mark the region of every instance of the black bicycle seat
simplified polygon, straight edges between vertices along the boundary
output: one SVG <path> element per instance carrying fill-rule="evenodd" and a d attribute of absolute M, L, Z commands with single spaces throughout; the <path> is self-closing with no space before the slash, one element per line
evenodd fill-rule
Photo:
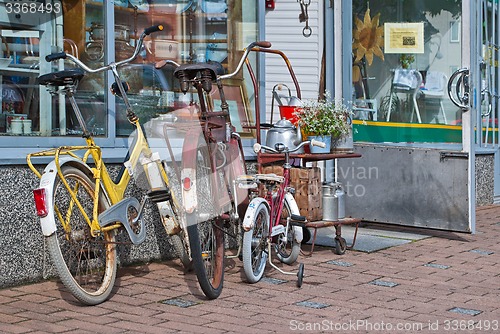
<path fill-rule="evenodd" d="M 71 70 L 66 70 L 45 74 L 38 77 L 38 83 L 41 85 L 60 86 L 73 85 L 83 78 L 85 74 L 83 70 L 79 69 L 69 69 Z"/>
<path fill-rule="evenodd" d="M 201 72 L 207 70 L 210 74 L 212 81 L 215 81 L 218 75 L 224 74 L 224 70 L 221 64 L 217 62 L 211 62 L 207 63 L 185 64 L 180 66 L 174 70 L 174 76 L 177 78 L 186 77 L 190 80 L 194 79 L 200 71 Z"/>

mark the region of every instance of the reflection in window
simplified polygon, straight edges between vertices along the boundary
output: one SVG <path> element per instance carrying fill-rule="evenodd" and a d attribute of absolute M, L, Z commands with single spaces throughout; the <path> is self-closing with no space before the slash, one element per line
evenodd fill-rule
<path fill-rule="evenodd" d="M 385 122 L 385 126 L 393 126 L 392 133 L 399 137 L 385 136 L 385 128 L 378 126 L 376 130 L 377 141 L 440 141 L 435 138 L 415 138 L 414 133 L 401 135 L 404 126 L 397 123 L 429 123 L 443 125 L 461 124 L 461 115 L 449 99 L 446 92 L 446 82 L 452 73 L 451 68 L 460 66 L 461 60 L 460 27 L 461 3 L 450 3 L 443 8 L 433 3 L 414 0 L 405 1 L 387 0 L 372 2 L 353 0 L 353 66 L 352 70 L 353 86 L 352 101 L 356 119 L 364 126 L 357 129 L 358 133 L 355 137 L 371 140 L 370 136 L 359 131 L 369 131 L 370 121 Z M 359 30 L 371 23 L 384 27 L 388 23 L 400 30 L 402 41 L 405 34 L 405 23 L 423 23 L 423 48 L 403 53 L 399 48 L 393 48 L 391 53 L 383 47 L 381 56 L 374 49 L 373 56 L 367 51 L 364 56 L 360 58 L 359 44 L 356 39 Z M 386 42 L 392 36 L 383 36 Z M 373 32 L 378 27 L 373 26 Z M 406 32 L 411 35 L 410 29 Z M 403 42 L 401 49 L 405 47 Z"/>
<path fill-rule="evenodd" d="M 456 43 L 460 42 L 460 22 L 458 21 L 451 21 L 450 24 L 450 42 Z"/>
<path fill-rule="evenodd" d="M 121 70 L 130 86 L 130 98 L 136 112 L 144 122 L 156 115 L 167 113 L 190 102 L 190 98 L 181 94 L 173 77 L 173 67 L 168 65 L 160 69 L 154 67 L 155 63 L 167 59 L 182 63 L 193 63 L 209 61 L 221 62 L 226 71 L 233 70 L 246 44 L 257 39 L 257 6 L 252 2 L 219 0 L 199 1 L 142 0 L 134 1 L 121 0 L 109 1 L 68 0 L 63 2 L 63 11 L 60 23 L 54 21 L 53 26 L 58 28 L 43 34 L 35 28 L 17 28 L 14 23 L 2 22 L 0 56 L 2 61 L 12 60 L 10 64 L 0 62 L 0 87 L 2 107 L 0 111 L 0 135 L 79 136 L 82 132 L 70 104 L 60 96 L 49 98 L 44 94 L 45 88 L 36 84 L 36 77 L 43 73 L 72 68 L 70 61 L 39 65 L 45 54 L 40 54 L 43 36 L 46 53 L 65 51 L 73 54 L 91 68 L 103 67 L 106 57 L 119 61 L 132 56 L 139 34 L 147 27 L 160 24 L 164 26 L 164 30 L 148 37 L 142 50 L 133 65 Z M 132 129 L 126 118 L 121 98 L 115 98 L 116 106 L 114 115 L 110 114 L 112 104 L 107 99 L 109 89 L 105 73 L 85 75 L 77 90 L 76 97 L 89 130 L 99 136 L 107 136 L 111 133 L 127 137 Z M 110 36 L 114 42 L 115 55 L 107 55 L 105 36 Z M 113 8 L 114 26 L 104 17 L 104 6 Z M 239 79 L 249 88 L 249 96 L 253 97 L 250 83 L 241 75 Z M 248 105 L 253 105 L 254 101 L 251 97 Z M 13 119 L 15 125 L 13 131 L 11 127 Z M 255 64 L 255 57 L 250 60 Z"/>

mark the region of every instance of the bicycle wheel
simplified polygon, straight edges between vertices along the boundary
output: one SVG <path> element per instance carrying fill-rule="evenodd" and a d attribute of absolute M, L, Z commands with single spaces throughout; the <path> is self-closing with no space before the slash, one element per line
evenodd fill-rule
<path fill-rule="evenodd" d="M 182 231 L 178 234 L 172 235 L 170 236 L 173 247 L 182 264 L 184 268 L 189 270 L 191 266 L 191 259 L 188 253 L 188 249 L 187 242 L 186 238 L 184 238 L 184 231 Z"/>
<path fill-rule="evenodd" d="M 300 243 L 296 241 L 295 236 L 295 230 L 293 226 L 289 225 L 286 233 L 279 234 L 276 244 L 277 256 L 280 261 L 286 264 L 293 264 L 297 259 L 300 252 Z M 287 222 L 287 218 L 291 216 L 292 212 L 291 213 L 290 205 L 285 197 L 281 218 L 281 224 L 286 226 Z"/>
<path fill-rule="evenodd" d="M 115 281 L 117 264 L 114 231 L 103 232 L 99 237 L 92 237 L 90 229 L 81 212 L 77 207 L 71 197 L 68 190 L 58 177 L 54 185 L 54 206 L 60 214 L 56 218 L 56 232 L 46 238 L 49 254 L 63 284 L 78 300 L 85 304 L 94 305 L 104 302 L 111 292 Z M 87 173 L 81 169 L 69 166 L 63 166 L 61 170 L 72 191 L 80 202 L 88 216 L 92 219 L 93 199 L 95 183 Z M 99 198 L 99 213 L 105 210 L 110 204 L 102 192 Z"/>
<path fill-rule="evenodd" d="M 268 208 L 262 203 L 260 203 L 257 209 L 253 228 L 248 231 L 245 231 L 243 237 L 243 268 L 248 282 L 252 283 L 256 283 L 262 278 L 268 256 L 267 247 L 267 243 L 269 231 L 269 221 L 270 221 Z"/>
<path fill-rule="evenodd" d="M 219 219 L 212 191 L 212 182 L 220 176 L 218 175 L 212 175 L 212 170 L 210 162 L 210 154 L 203 136 L 199 136 L 196 155 L 196 185 L 197 209 L 192 213 L 187 215 L 187 220 L 189 240 L 194 269 L 200 286 L 205 295 L 210 299 L 215 299 L 221 294 L 223 286 L 224 272 L 224 242 L 223 221 Z"/>
<path fill-rule="evenodd" d="M 173 166 L 169 166 L 166 161 L 163 161 L 163 166 L 168 178 L 168 187 L 173 198 L 178 200 L 170 200 L 170 206 L 179 225 L 184 226 L 181 222 L 182 218 L 179 213 L 183 211 L 175 205 L 180 202 L 178 202 L 182 197 L 180 176 L 177 175 Z M 178 256 L 184 268 L 190 271 L 191 267 L 191 260 L 189 248 L 189 243 L 187 239 L 187 232 L 183 229 L 179 232 L 169 236 L 176 255 Z M 174 219 L 173 217 L 168 219 Z"/>

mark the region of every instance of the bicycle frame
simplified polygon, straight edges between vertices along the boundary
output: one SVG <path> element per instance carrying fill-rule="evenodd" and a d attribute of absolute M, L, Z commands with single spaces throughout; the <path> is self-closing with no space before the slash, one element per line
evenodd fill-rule
<path fill-rule="evenodd" d="M 111 204 L 117 204 L 124 196 L 125 191 L 130 181 L 130 173 L 125 171 L 125 167 L 122 167 L 118 180 L 114 181 L 111 177 L 102 158 L 101 148 L 96 145 L 92 137 L 86 137 L 87 146 L 65 146 L 54 149 L 33 153 L 27 156 L 27 161 L 30 168 L 40 179 L 43 175 L 37 171 L 32 162 L 32 158 L 39 157 L 54 157 L 54 166 L 59 177 L 71 196 L 75 204 L 80 210 L 84 218 L 90 227 L 93 236 L 97 235 L 100 231 L 104 231 L 119 228 L 122 224 L 115 224 L 101 228 L 98 222 L 98 200 L 100 192 L 104 192 Z M 86 164 L 89 159 L 91 157 L 95 166 L 90 169 L 96 181 L 94 195 L 93 217 L 88 217 L 75 195 L 78 189 L 71 189 L 69 185 L 63 176 L 61 169 L 63 165 L 71 161 L 74 163 Z M 147 156 L 153 155 L 148 144 L 138 120 L 134 122 L 137 133 L 137 138 L 132 147 L 129 159 L 126 163 L 127 169 L 132 170 L 138 165 L 141 153 Z M 158 165 L 163 181 L 168 185 L 168 178 L 165 171 L 160 163 Z M 62 214 L 54 208 L 63 225 L 67 226 Z M 85 151 L 82 157 L 78 156 L 75 151 Z M 52 185 L 52 182 L 47 182 L 48 186 Z M 67 212 L 64 216 L 68 217 L 70 216 Z M 66 155 L 70 158 L 63 159 Z"/>
<path fill-rule="evenodd" d="M 275 197 L 273 195 L 271 190 L 269 186 L 265 197 L 269 205 L 270 209 L 270 217 L 269 236 L 272 237 L 272 228 L 278 225 L 280 225 L 280 221 L 283 210 L 285 195 L 290 182 L 290 168 L 283 167 L 283 175 L 284 181 L 280 185 Z"/>
<path fill-rule="evenodd" d="M 116 204 L 122 200 L 126 189 L 130 181 L 130 176 L 137 165 L 142 154 L 156 164 L 164 184 L 168 186 L 168 177 L 162 165 L 158 162 L 159 158 L 154 157 L 148 144 L 138 118 L 133 112 L 117 69 L 119 65 L 125 64 L 136 57 L 141 45 L 138 45 L 134 54 L 131 58 L 118 63 L 114 63 L 96 70 L 90 69 L 73 56 L 66 55 L 87 72 L 93 73 L 111 70 L 121 97 L 123 98 L 127 111 L 129 122 L 135 126 L 136 138 L 130 150 L 129 159 L 122 167 L 117 181 L 113 181 L 102 158 L 101 148 L 96 145 L 91 133 L 87 130 L 86 125 L 74 96 L 74 87 L 65 87 L 62 92 L 67 94 L 83 132 L 83 136 L 86 142 L 86 146 L 64 146 L 27 155 L 27 163 L 30 168 L 42 181 L 43 186 L 35 191 L 35 201 L 39 203 L 46 206 L 45 211 L 53 209 L 65 230 L 69 233 L 69 224 L 67 220 L 71 215 L 71 210 L 78 208 L 91 230 L 91 234 L 95 237 L 101 232 L 119 228 L 123 225 L 118 222 L 108 226 L 101 227 L 98 220 L 98 207 L 100 194 L 102 191 L 112 205 Z M 88 216 L 76 196 L 78 185 L 72 190 L 64 176 L 61 169 L 64 164 L 68 163 L 79 164 L 86 167 L 90 156 L 94 163 L 94 167 L 89 169 L 95 180 L 92 217 Z M 52 186 L 54 182 L 57 174 L 72 198 L 72 202 L 66 213 L 59 212 L 58 208 L 52 208 Z M 48 214 L 41 216 L 42 232 L 47 236 L 53 233 L 56 228 L 54 215 Z M 32 158 L 54 156 L 54 161 L 45 170 L 43 174 L 39 173 L 32 163 Z M 84 151 L 83 156 L 77 156 L 76 151 Z M 55 168 L 56 173 L 49 173 Z M 37 201 L 37 196 L 42 197 Z M 142 37 L 139 43 L 142 44 Z"/>

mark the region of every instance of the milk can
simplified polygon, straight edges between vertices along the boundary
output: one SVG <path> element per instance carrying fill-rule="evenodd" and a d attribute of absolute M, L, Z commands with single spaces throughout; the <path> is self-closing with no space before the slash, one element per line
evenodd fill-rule
<path fill-rule="evenodd" d="M 323 194 L 322 200 L 323 206 L 323 220 L 328 221 L 338 221 L 338 199 L 335 193 L 336 189 L 335 183 L 329 183 L 322 186 Z"/>
<path fill-rule="evenodd" d="M 337 197 L 338 203 L 338 218 L 341 219 L 341 218 L 345 218 L 345 193 L 342 185 L 340 182 L 336 182 L 338 183 L 335 183 L 335 196 Z"/>

